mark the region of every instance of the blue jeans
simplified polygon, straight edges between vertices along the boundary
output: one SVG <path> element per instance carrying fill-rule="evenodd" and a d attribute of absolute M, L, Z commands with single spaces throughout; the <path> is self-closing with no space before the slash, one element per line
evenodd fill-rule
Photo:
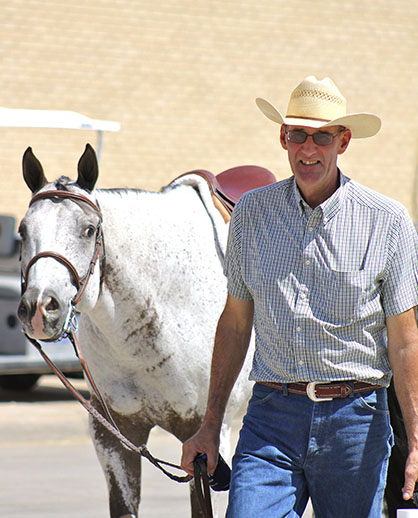
<path fill-rule="evenodd" d="M 356 394 L 343 399 L 335 399 L 329 402 L 312 402 L 307 396 L 288 393 L 259 384 L 255 384 L 233 461 L 227 518 L 264 518 L 301 517 L 310 496 L 316 518 L 380 518 L 388 461 L 392 444 L 392 432 L 389 421 L 386 393 L 386 389 Z"/>

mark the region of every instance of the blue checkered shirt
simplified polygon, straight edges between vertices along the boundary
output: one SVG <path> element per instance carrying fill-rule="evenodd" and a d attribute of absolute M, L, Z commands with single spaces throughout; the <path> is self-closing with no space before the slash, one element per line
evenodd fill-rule
<path fill-rule="evenodd" d="M 308 206 L 301 196 L 293 177 L 277 183 L 245 194 L 236 206 L 231 220 L 225 264 L 225 273 L 228 279 L 228 292 L 237 299 L 254 299 L 254 326 L 256 346 L 250 380 L 279 382 L 355 380 L 388 386 L 391 375 L 387 352 L 385 317 L 402 313 L 418 304 L 418 252 L 417 235 L 406 209 L 399 203 L 364 187 L 340 173 L 340 187 L 332 196 L 314 210 Z"/>

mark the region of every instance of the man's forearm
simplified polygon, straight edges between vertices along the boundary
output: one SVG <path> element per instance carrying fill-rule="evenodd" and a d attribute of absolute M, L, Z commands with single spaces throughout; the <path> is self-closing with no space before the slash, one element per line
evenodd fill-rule
<path fill-rule="evenodd" d="M 229 314 L 223 314 L 219 320 L 212 359 L 211 372 L 211 378 L 209 390 L 207 407 L 204 422 L 220 428 L 222 423 L 223 418 L 229 397 L 244 363 L 250 340 L 252 324 L 252 317 L 248 326 L 237 328 L 236 323 L 232 321 Z"/>

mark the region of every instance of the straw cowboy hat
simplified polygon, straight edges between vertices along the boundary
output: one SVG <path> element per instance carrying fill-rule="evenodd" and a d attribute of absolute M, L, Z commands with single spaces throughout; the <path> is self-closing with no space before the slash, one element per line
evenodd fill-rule
<path fill-rule="evenodd" d="M 266 100 L 261 98 L 256 99 L 257 106 L 269 119 L 280 124 L 318 128 L 324 128 L 337 125 L 350 129 L 353 138 L 364 138 L 373 136 L 378 132 L 381 126 L 381 118 L 369 113 L 346 114 L 346 100 L 332 80 L 327 77 L 320 81 L 314 76 L 308 76 L 293 90 L 285 117 L 270 103 Z"/>

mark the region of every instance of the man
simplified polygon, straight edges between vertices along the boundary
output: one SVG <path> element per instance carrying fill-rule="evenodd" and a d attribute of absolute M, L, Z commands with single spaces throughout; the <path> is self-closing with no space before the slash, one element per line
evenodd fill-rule
<path fill-rule="evenodd" d="M 387 466 L 392 440 L 386 394 L 392 372 L 408 435 L 410 452 L 405 471 L 404 498 L 410 500 L 418 473 L 418 333 L 413 308 L 418 304 L 417 236 L 406 210 L 400 204 L 346 178 L 337 167 L 337 157 L 346 151 L 352 138 L 371 137 L 380 129 L 380 118 L 370 114 L 346 114 L 346 101 L 334 83 L 328 78 L 320 81 L 310 75 L 292 93 L 285 118 L 267 100 L 257 99 L 257 105 L 268 118 L 280 124 L 280 143 L 287 152 L 293 178 L 245 194 L 237 204 L 231 220 L 225 270 L 228 281 L 228 299 L 218 324 L 213 354 L 207 410 L 200 430 L 183 445 L 182 467 L 192 474 L 194 457 L 199 453 L 207 453 L 209 474 L 216 469 L 221 424 L 228 397 L 245 358 L 253 323 L 256 341 L 251 379 L 256 381 L 233 460 L 228 518 L 301 517 L 310 496 L 316 518 L 380 518 Z"/>

